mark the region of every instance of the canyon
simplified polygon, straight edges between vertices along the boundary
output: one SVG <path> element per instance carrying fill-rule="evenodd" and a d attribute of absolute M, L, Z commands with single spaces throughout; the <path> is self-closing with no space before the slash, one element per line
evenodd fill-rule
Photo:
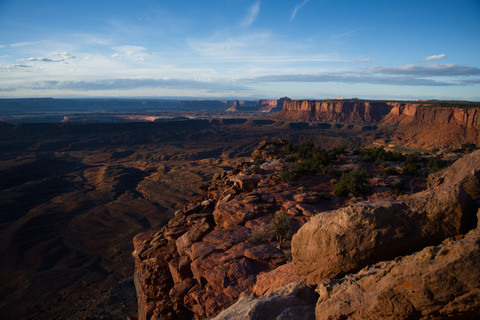
<path fill-rule="evenodd" d="M 382 304 L 365 311 L 359 307 L 377 296 L 364 297 L 348 285 L 365 288 L 387 301 L 397 278 L 387 277 L 380 290 L 371 279 L 403 269 L 419 270 L 415 262 L 430 251 L 431 261 L 439 261 L 449 249 L 457 266 L 467 260 L 465 269 L 458 269 L 475 277 L 475 257 L 466 258 L 462 253 L 478 250 L 476 226 L 478 203 L 478 151 L 469 156 L 466 143 L 480 145 L 478 105 L 474 103 L 422 101 L 418 102 L 343 100 L 291 100 L 286 97 L 278 100 L 240 101 L 196 104 L 188 99 L 182 103 L 183 110 L 137 112 L 125 110 L 119 119 L 117 113 L 95 113 L 77 114 L 64 121 L 64 111 L 55 112 L 55 122 L 23 123 L 18 119 L 29 119 L 10 114 L 0 124 L 1 220 L 1 297 L 0 309 L 5 319 L 71 318 L 150 319 L 233 318 L 232 314 L 245 314 L 244 319 L 253 319 L 252 310 L 288 318 L 289 314 L 305 314 L 307 319 L 324 316 L 343 317 L 342 299 L 358 300 L 357 318 L 379 316 Z M 344 234 L 343 239 L 356 238 L 347 230 L 355 230 L 365 238 L 374 237 L 378 243 L 347 247 L 348 241 L 340 242 L 338 255 L 331 247 L 314 249 L 333 254 L 340 262 L 336 270 L 307 269 L 315 264 L 311 257 L 320 254 L 298 249 L 308 247 L 303 243 L 320 242 L 304 231 L 320 220 L 325 224 L 344 224 L 344 229 L 326 231 L 325 239 L 334 239 L 333 234 Z M 465 283 L 471 282 L 470 295 L 458 284 L 450 295 L 458 304 L 438 310 L 425 304 L 425 297 L 408 298 L 411 317 L 421 310 L 434 310 L 427 314 L 479 315 L 476 302 L 468 310 L 466 301 L 477 301 L 478 285 L 467 279 Z M 367 194 L 360 196 L 336 196 L 334 190 L 342 173 L 363 168 L 370 172 Z M 286 150 L 291 143 L 297 147 L 307 140 L 328 154 L 329 164 L 315 166 L 315 174 L 296 174 L 302 162 L 297 149 L 289 154 Z M 370 163 L 361 148 L 379 148 L 406 155 L 417 154 L 418 178 L 401 172 L 406 164 L 383 160 Z M 286 213 L 289 222 L 288 239 L 278 238 L 273 231 L 279 212 Z M 431 160 L 451 167 L 427 179 Z M 458 274 L 443 266 L 434 265 L 431 274 L 452 273 L 450 284 L 458 280 Z M 359 253 L 360 261 L 342 262 L 348 250 Z M 406 245 L 385 256 L 382 242 L 392 247 L 399 242 Z M 398 284 L 408 289 L 419 278 L 410 278 Z M 422 231 L 409 229 L 411 218 L 423 227 Z M 364 233 L 376 224 L 368 216 L 384 222 L 373 229 L 372 234 Z M 440 191 L 452 197 L 439 199 L 431 195 Z M 393 167 L 399 174 L 385 175 L 386 167 Z M 442 222 L 442 229 L 428 223 L 429 219 Z M 407 256 L 401 262 L 397 255 Z"/>

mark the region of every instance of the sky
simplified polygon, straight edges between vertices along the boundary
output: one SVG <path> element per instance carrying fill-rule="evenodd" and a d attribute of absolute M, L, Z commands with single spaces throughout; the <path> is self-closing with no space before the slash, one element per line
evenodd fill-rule
<path fill-rule="evenodd" d="M 0 98 L 43 97 L 66 98 L 90 97 L 170 97 L 259 99 L 264 98 L 276 99 L 285 96 L 296 99 L 322 99 L 340 96 L 367 99 L 447 99 L 480 101 L 480 0 L 381 0 L 377 1 L 341 0 L 140 0 L 133 1 L 89 0 L 76 1 L 0 0 Z"/>

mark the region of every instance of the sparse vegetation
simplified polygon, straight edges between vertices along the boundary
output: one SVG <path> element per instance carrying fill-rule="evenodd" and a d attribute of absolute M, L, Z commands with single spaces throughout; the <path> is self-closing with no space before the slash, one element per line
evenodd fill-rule
<path fill-rule="evenodd" d="M 368 177 L 371 175 L 364 169 L 355 169 L 351 171 L 343 173 L 341 177 L 334 190 L 334 194 L 337 196 L 348 196 L 346 195 L 354 196 L 358 196 L 366 193 L 368 186 Z"/>
<path fill-rule="evenodd" d="M 387 175 L 397 175 L 398 173 L 397 169 L 394 167 L 388 167 L 384 169 L 384 173 Z"/>
<path fill-rule="evenodd" d="M 470 142 L 466 142 L 461 145 L 461 149 L 465 151 L 472 151 L 476 149 L 477 149 L 477 147 L 474 143 Z"/>
<path fill-rule="evenodd" d="M 373 147 L 375 148 L 365 148 L 361 149 L 355 153 L 365 156 L 370 160 L 368 161 L 377 161 L 379 160 L 383 161 L 387 161 L 400 162 L 405 161 L 405 157 L 402 153 L 398 152 L 391 151 L 387 151 L 383 148 L 377 147 Z"/>
<path fill-rule="evenodd" d="M 281 244 L 285 241 L 290 240 L 292 235 L 290 231 L 290 224 L 291 220 L 287 213 L 283 211 L 280 211 L 275 214 L 274 222 L 273 220 L 272 227 L 272 231 L 277 241 L 277 243 Z"/>

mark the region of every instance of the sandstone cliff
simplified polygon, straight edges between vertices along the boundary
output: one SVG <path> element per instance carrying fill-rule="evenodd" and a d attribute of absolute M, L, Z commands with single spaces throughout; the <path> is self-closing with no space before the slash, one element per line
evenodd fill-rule
<path fill-rule="evenodd" d="M 283 109 L 271 117 L 278 120 L 295 121 L 304 121 L 333 122 L 353 124 L 377 124 L 384 127 L 395 128 L 391 138 L 399 144 L 430 148 L 434 146 L 457 147 L 462 143 L 468 142 L 480 143 L 480 105 L 459 105 L 445 106 L 445 103 L 417 103 L 389 101 L 368 101 L 353 99 L 347 100 L 297 100 L 285 101 Z"/>

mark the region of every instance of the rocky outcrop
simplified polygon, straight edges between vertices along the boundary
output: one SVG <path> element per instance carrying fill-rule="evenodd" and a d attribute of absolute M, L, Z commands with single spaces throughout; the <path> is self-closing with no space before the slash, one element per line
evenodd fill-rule
<path fill-rule="evenodd" d="M 278 119 L 293 121 L 315 121 L 330 122 L 353 123 L 375 123 L 379 122 L 389 113 L 392 108 L 388 103 L 382 102 L 370 102 L 353 99 L 351 100 L 297 100 L 285 101 L 283 109 L 272 117 Z"/>
<path fill-rule="evenodd" d="M 316 319 L 438 319 L 473 319 L 478 317 L 480 313 L 480 248 L 480 229 L 475 229 L 466 235 L 447 240 L 439 246 L 428 247 L 414 254 L 391 261 L 382 262 L 362 270 L 356 274 L 350 275 L 338 280 L 326 280 L 321 283 L 317 290 L 320 294 L 316 307 Z"/>
<path fill-rule="evenodd" d="M 257 298 L 250 296 L 246 296 L 239 299 L 234 305 L 223 311 L 213 319 L 218 320 L 237 320 L 286 319 L 311 320 L 315 319 L 313 303 L 314 304 L 317 297 L 313 290 L 307 286 L 301 280 L 287 285 L 280 288 L 261 297 Z"/>
<path fill-rule="evenodd" d="M 452 167 L 437 175 L 432 180 L 430 189 L 402 200 L 381 200 L 359 203 L 331 212 L 324 212 L 315 216 L 294 235 L 292 242 L 292 253 L 297 272 L 305 276 L 309 284 L 318 284 L 326 278 L 334 278 L 355 271 L 368 264 L 410 253 L 423 247 L 441 242 L 445 238 L 464 233 L 476 226 L 476 207 L 474 203 L 480 192 L 480 151 L 476 151 L 455 163 Z"/>
<path fill-rule="evenodd" d="M 268 100 L 262 99 L 264 100 L 259 100 L 257 105 L 258 109 L 260 112 L 273 113 L 281 111 L 284 107 L 286 101 L 290 101 L 291 99 L 287 97 L 283 97 L 277 100 Z"/>
<path fill-rule="evenodd" d="M 459 315 L 467 318 L 478 313 L 478 283 L 464 275 L 478 263 L 478 233 L 472 241 L 470 232 L 462 245 L 463 234 L 477 227 L 480 192 L 480 150 L 463 157 L 447 169 L 429 177 L 427 190 L 415 194 L 394 198 L 376 197 L 344 207 L 346 199 L 325 197 L 319 191 L 326 187 L 334 176 L 326 173 L 291 183 L 283 183 L 278 180 L 280 171 L 295 165 L 274 158 L 285 150 L 284 140 L 260 144 L 254 153 L 255 161 L 243 163 L 231 171 L 215 175 L 210 185 L 201 186 L 202 194 L 176 213 L 174 218 L 160 231 L 141 234 L 134 238 L 136 266 L 135 277 L 139 306 L 139 319 L 202 319 L 206 318 L 233 319 L 313 319 L 317 297 L 309 286 L 317 286 L 320 294 L 316 310 L 316 318 L 337 318 L 430 318 Z M 330 165 L 341 169 L 348 161 L 341 156 Z M 372 187 L 378 187 L 383 179 L 371 179 Z M 438 247 L 424 247 L 439 244 L 449 237 L 454 237 Z M 295 233 L 291 244 L 286 235 Z M 286 218 L 281 228 L 276 224 Z M 373 264 L 377 265 L 368 269 L 361 269 Z M 478 277 L 475 269 L 471 277 Z M 377 280 L 381 285 L 373 287 Z"/>

